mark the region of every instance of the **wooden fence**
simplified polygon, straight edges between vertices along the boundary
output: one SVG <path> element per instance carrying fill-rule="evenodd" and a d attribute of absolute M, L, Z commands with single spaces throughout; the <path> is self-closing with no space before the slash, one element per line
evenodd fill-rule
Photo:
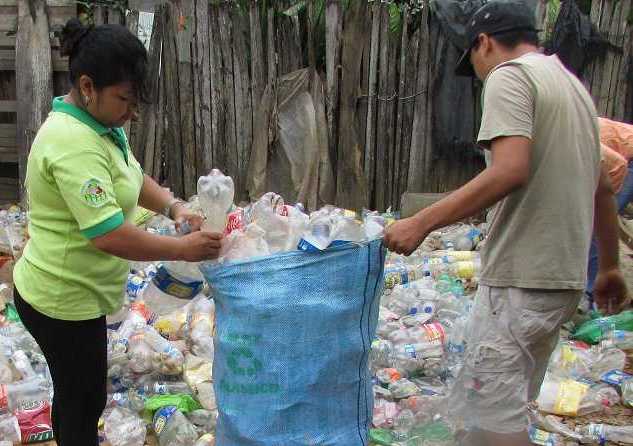
<path fill-rule="evenodd" d="M 255 122 L 263 92 L 281 76 L 310 65 L 317 70 L 324 81 L 329 153 L 336 184 L 336 205 L 352 208 L 397 208 L 402 192 L 441 192 L 460 186 L 481 170 L 484 162 L 474 143 L 478 121 L 478 83 L 455 77 L 451 71 L 459 54 L 428 7 L 414 14 L 404 8 L 395 27 L 389 1 L 352 0 L 346 9 L 339 0 L 328 0 L 321 12 L 308 0 L 305 10 L 295 15 L 283 15 L 291 3 L 285 0 L 266 2 L 251 0 L 245 7 L 228 0 L 170 0 L 156 3 L 150 46 L 150 71 L 155 100 L 141 109 L 140 120 L 129 128 L 133 150 L 147 172 L 182 196 L 194 195 L 196 179 L 214 166 L 235 177 L 239 199 L 248 199 L 247 179 Z M 586 80 L 602 115 L 633 121 L 633 88 L 631 84 L 631 0 L 594 0 L 591 19 L 623 52 L 611 51 L 593 64 Z M 138 24 L 138 11 L 95 10 L 95 22 L 126 23 L 134 32 Z M 0 72 L 0 99 L 16 100 L 9 94 L 16 76 Z M 64 63 L 56 54 L 53 41 L 52 67 L 62 68 Z M 33 55 L 23 54 L 18 47 L 15 60 L 33 60 Z M 12 5 L 26 5 L 44 0 L 13 0 Z M 64 86 L 54 75 L 55 95 Z M 26 135 L 32 134 L 37 122 L 28 122 Z M 20 143 L 20 152 L 24 161 L 28 145 Z"/>

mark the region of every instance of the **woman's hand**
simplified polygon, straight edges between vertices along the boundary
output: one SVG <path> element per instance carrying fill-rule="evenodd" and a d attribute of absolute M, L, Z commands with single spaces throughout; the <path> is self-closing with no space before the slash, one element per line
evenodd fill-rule
<path fill-rule="evenodd" d="M 179 203 L 173 207 L 171 214 L 173 219 L 176 223 L 176 227 L 179 232 L 187 233 L 200 231 L 204 218 L 190 211 L 183 204 Z M 187 230 L 183 229 L 187 228 Z"/>
<path fill-rule="evenodd" d="M 180 244 L 180 248 L 178 258 L 190 262 L 197 262 L 215 259 L 219 256 L 222 244 L 222 234 L 208 232 L 199 230 L 178 239 Z"/>

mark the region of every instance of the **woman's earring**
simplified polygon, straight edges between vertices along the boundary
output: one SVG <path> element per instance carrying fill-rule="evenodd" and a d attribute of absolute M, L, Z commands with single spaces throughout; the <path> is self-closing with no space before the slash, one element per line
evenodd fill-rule
<path fill-rule="evenodd" d="M 89 96 L 85 96 L 84 99 L 84 101 L 87 107 L 90 103 L 90 98 Z"/>

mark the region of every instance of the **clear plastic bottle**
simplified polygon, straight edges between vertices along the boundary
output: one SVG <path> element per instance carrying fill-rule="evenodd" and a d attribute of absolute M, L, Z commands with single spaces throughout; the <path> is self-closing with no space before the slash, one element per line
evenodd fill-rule
<path fill-rule="evenodd" d="M 144 446 L 147 432 L 145 422 L 135 413 L 125 408 L 117 407 L 105 416 L 105 435 L 108 442 L 113 446 Z"/>
<path fill-rule="evenodd" d="M 233 204 L 235 189 L 233 179 L 224 175 L 219 169 L 213 169 L 209 175 L 200 177 L 197 184 L 197 188 L 200 206 L 206 218 L 202 228 L 203 230 L 218 233 L 223 233 L 225 229 L 227 216 Z"/>
<path fill-rule="evenodd" d="M 154 415 L 153 424 L 154 430 L 158 438 L 159 446 L 191 446 L 197 441 L 199 437 L 193 424 L 174 406 L 167 406 L 158 410 Z"/>
<path fill-rule="evenodd" d="M 204 435 L 198 439 L 194 446 L 215 446 L 215 436 L 209 433 Z"/>
<path fill-rule="evenodd" d="M 628 407 L 633 408 L 633 378 L 629 378 L 623 382 L 621 386 L 622 396 L 622 404 Z"/>
<path fill-rule="evenodd" d="M 155 362 L 155 369 L 159 372 L 166 375 L 177 375 L 182 373 L 182 368 L 184 364 L 184 356 L 173 344 L 164 338 L 151 326 L 146 326 L 144 330 L 144 340 L 155 352 L 159 354 L 157 363 Z"/>
<path fill-rule="evenodd" d="M 602 424 L 597 424 L 591 423 L 580 430 L 586 438 L 600 444 L 604 444 L 606 442 L 612 442 L 628 444 L 633 444 L 633 425 L 625 426 L 617 426 Z"/>
<path fill-rule="evenodd" d="M 51 400 L 51 384 L 43 378 L 37 376 L 26 380 L 19 381 L 9 384 L 0 385 L 0 404 L 5 404 L 5 407 L 0 407 L 0 411 L 7 409 L 12 412 L 25 406 L 34 403 Z"/>
<path fill-rule="evenodd" d="M 192 389 L 184 382 L 172 382 L 158 381 L 151 384 L 146 384 L 140 389 L 146 396 L 157 395 L 180 394 L 192 394 Z"/>
<path fill-rule="evenodd" d="M 6 440 L 9 444 L 11 446 L 15 443 L 19 444 L 21 440 L 21 434 L 17 418 L 12 414 L 5 414 L 0 416 L 0 440 Z M 0 441 L 0 445 L 3 443 Z"/>

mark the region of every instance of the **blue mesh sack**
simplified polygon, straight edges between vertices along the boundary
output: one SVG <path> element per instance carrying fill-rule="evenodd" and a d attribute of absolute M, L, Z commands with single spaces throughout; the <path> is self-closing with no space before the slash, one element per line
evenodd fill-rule
<path fill-rule="evenodd" d="M 201 270 L 213 289 L 216 309 L 215 358 L 213 368 L 214 383 L 219 413 L 216 436 L 217 446 L 300 446 L 313 445 L 352 446 L 368 444 L 367 433 L 371 423 L 373 404 L 372 382 L 368 368 L 368 355 L 377 324 L 385 255 L 381 240 L 365 244 L 348 244 L 317 253 L 292 252 L 222 265 L 204 265 Z"/>

